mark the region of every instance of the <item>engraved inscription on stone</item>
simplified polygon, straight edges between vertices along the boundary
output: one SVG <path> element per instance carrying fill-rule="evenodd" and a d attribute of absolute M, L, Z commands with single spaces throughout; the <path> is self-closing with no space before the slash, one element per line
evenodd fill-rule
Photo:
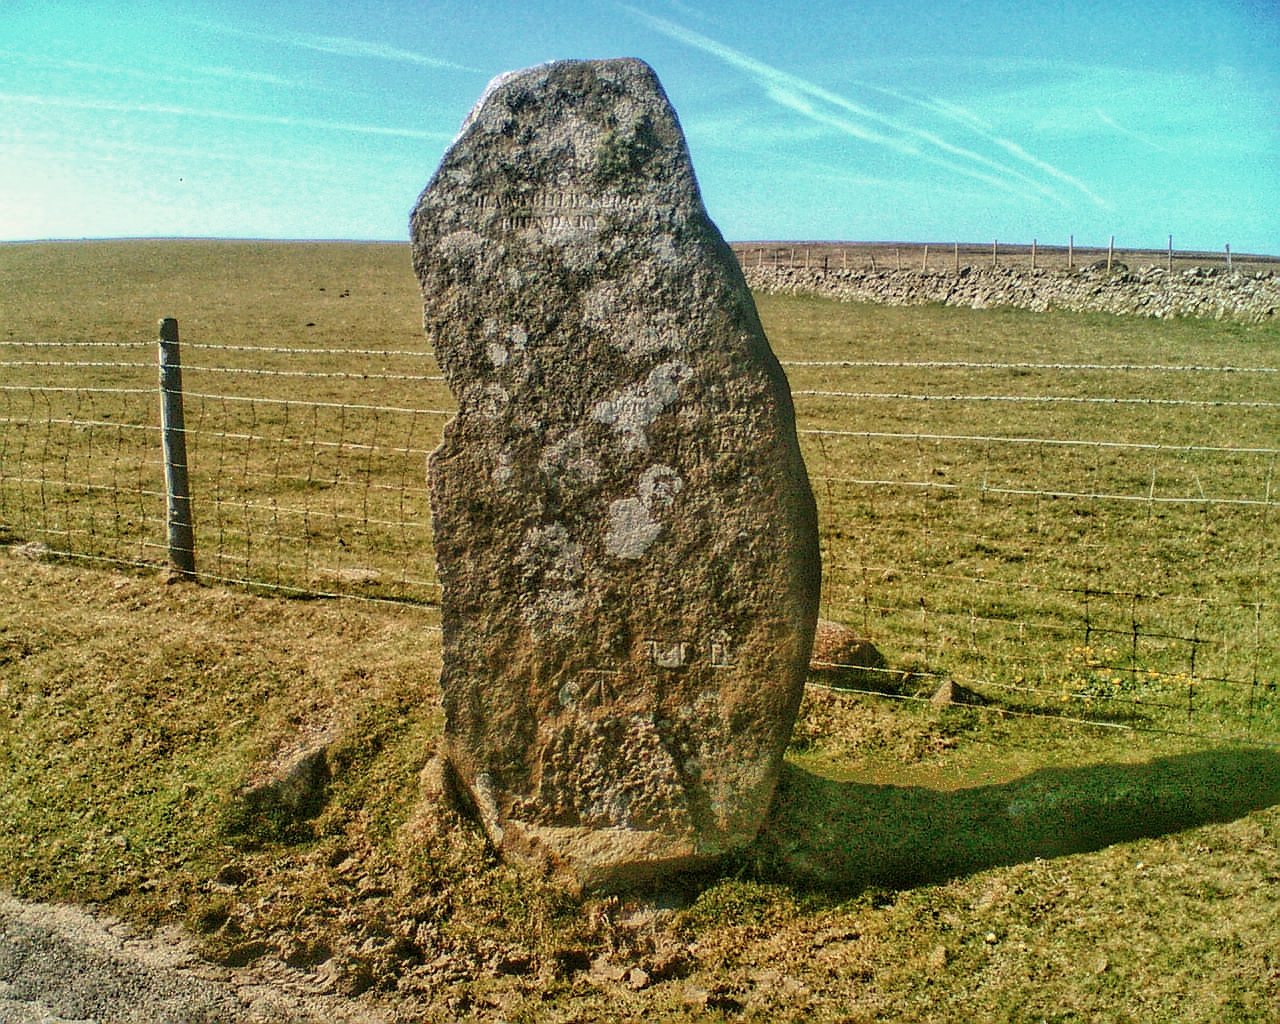
<path fill-rule="evenodd" d="M 796 438 L 790 393 L 735 259 L 704 210 L 679 124 L 652 70 L 637 60 L 558 62 L 502 76 L 485 92 L 416 205 L 411 224 L 414 264 L 423 294 L 424 327 L 459 409 L 428 465 L 434 544 L 441 587 L 443 759 L 503 857 L 553 866 L 585 885 L 616 886 L 711 861 L 754 840 L 768 810 L 802 691 L 817 612 L 819 570 L 815 508 Z"/>
<path fill-rule="evenodd" d="M 645 647 L 649 662 L 657 667 L 671 669 L 683 668 L 690 662 L 693 645 L 682 642 L 671 642 L 656 640 L 646 640 Z"/>
<path fill-rule="evenodd" d="M 619 696 L 620 679 L 618 670 L 596 670 L 588 669 L 580 672 L 576 678 L 564 684 L 559 691 L 559 702 L 563 707 L 573 709 L 580 708 L 591 709 L 616 702 Z"/>
<path fill-rule="evenodd" d="M 491 195 L 475 196 L 473 207 L 479 217 L 477 225 L 481 230 L 501 235 L 530 230 L 543 231 L 569 230 L 574 231 L 595 231 L 603 214 L 635 207 L 627 197 L 610 194 L 596 196 L 567 192 L 549 192 L 535 195 L 525 200 Z"/>
<path fill-rule="evenodd" d="M 712 668 L 731 668 L 735 666 L 734 650 L 731 644 L 722 637 L 699 643 L 648 639 L 642 643 L 642 659 L 646 664 L 669 669 L 682 668 L 698 660 L 705 660 Z"/>
<path fill-rule="evenodd" d="M 723 639 L 715 639 L 710 642 L 710 663 L 715 668 L 732 668 L 735 664 L 733 649 L 729 642 Z"/>

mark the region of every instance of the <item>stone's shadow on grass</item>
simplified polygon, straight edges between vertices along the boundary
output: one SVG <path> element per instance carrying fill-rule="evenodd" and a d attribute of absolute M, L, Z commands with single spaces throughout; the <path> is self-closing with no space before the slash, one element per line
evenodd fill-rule
<path fill-rule="evenodd" d="M 760 865 L 781 880 L 851 895 L 873 886 L 900 888 L 936 882 L 994 867 L 1098 850 L 1114 843 L 1164 835 L 1208 823 L 1225 822 L 1280 802 L 1280 753 L 1260 750 L 1219 750 L 1172 756 L 1143 764 L 1044 769 L 1009 783 L 949 791 L 832 781 L 786 764 L 771 817 L 754 850 Z"/>

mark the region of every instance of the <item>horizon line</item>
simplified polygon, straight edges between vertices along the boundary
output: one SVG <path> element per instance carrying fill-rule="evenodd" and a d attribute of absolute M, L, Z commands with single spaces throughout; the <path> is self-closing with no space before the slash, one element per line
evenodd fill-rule
<path fill-rule="evenodd" d="M 979 249 L 990 251 L 993 244 L 1000 250 L 1031 250 L 1033 246 L 1043 252 L 1066 251 L 1070 248 L 1082 252 L 1115 252 L 1167 254 L 1169 247 L 1121 244 L 1043 243 L 1037 239 L 1026 242 L 885 239 L 791 238 L 724 238 L 729 246 L 891 247 L 936 248 L 941 252 L 953 251 L 956 246 L 968 250 Z M 155 235 L 102 235 L 23 238 L 0 238 L 0 245 L 45 244 L 68 244 L 102 242 L 202 242 L 304 244 L 351 244 L 410 245 L 410 238 L 373 238 L 326 236 L 260 236 L 159 234 Z M 1174 255 L 1224 257 L 1229 253 L 1233 260 L 1280 261 L 1280 249 L 1273 253 L 1236 250 L 1226 245 L 1220 249 L 1192 248 L 1173 248 Z"/>

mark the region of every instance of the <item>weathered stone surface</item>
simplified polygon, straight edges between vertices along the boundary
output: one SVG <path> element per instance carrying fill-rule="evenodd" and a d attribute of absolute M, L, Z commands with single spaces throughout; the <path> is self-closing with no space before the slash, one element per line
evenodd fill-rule
<path fill-rule="evenodd" d="M 931 697 L 931 703 L 938 705 L 984 705 L 989 702 L 980 694 L 950 680 L 945 680 Z"/>
<path fill-rule="evenodd" d="M 810 672 L 831 686 L 851 688 L 889 689 L 896 678 L 890 671 L 886 659 L 870 640 L 860 636 L 848 626 L 826 619 L 818 619 L 810 664 Z"/>
<path fill-rule="evenodd" d="M 770 350 L 737 263 L 704 210 L 678 122 L 652 71 L 640 61 L 559 62 L 504 76 L 490 85 L 419 201 L 412 218 L 413 257 L 424 295 L 424 323 L 459 408 L 429 466 L 435 545 L 443 592 L 445 759 L 495 844 L 508 856 L 556 864 L 588 885 L 614 885 L 711 859 L 754 839 L 768 808 L 802 691 L 816 616 L 819 567 L 814 503 L 796 440 L 789 388 Z"/>
<path fill-rule="evenodd" d="M 272 762 L 262 767 L 235 796 L 229 823 L 233 831 L 281 835 L 289 834 L 302 823 L 318 815 L 324 806 L 333 774 L 330 758 L 335 739 L 333 733 L 323 733 L 309 742 L 293 745 L 278 752 Z"/>

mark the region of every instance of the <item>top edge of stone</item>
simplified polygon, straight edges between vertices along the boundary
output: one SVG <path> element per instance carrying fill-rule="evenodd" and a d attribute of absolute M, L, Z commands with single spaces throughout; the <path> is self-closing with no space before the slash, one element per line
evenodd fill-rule
<path fill-rule="evenodd" d="M 522 79 L 542 77 L 561 67 L 588 65 L 599 67 L 615 66 L 632 70 L 650 76 L 656 84 L 658 76 L 652 67 L 640 58 L 627 57 L 600 59 L 554 59 L 524 68 L 513 69 L 499 73 L 491 79 L 466 116 L 452 144 L 456 144 L 466 133 L 469 128 L 494 95 L 505 87 L 514 86 Z"/>

